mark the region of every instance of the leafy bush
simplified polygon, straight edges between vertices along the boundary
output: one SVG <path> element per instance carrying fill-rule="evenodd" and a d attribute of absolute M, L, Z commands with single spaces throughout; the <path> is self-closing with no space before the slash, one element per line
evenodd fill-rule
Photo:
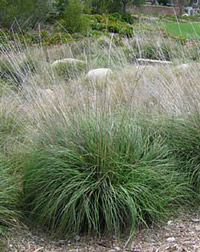
<path fill-rule="evenodd" d="M 55 10 L 56 8 L 57 16 L 61 18 L 62 17 L 63 17 L 64 12 L 68 3 L 68 0 L 56 0 L 54 4 L 54 6 Z"/>
<path fill-rule="evenodd" d="M 16 48 L 17 50 L 22 49 L 27 49 L 27 47 L 32 46 L 37 47 L 41 47 L 41 43 L 44 46 L 49 46 L 54 45 L 63 44 L 67 42 L 71 42 L 72 40 L 76 40 L 81 37 L 76 36 L 78 35 L 76 34 L 70 34 L 66 33 L 59 25 L 59 31 L 48 32 L 46 31 L 48 30 L 41 30 L 41 32 L 40 32 L 33 30 L 21 33 L 13 32 L 4 29 L 0 29 L 0 43 L 3 50 L 6 51 L 14 50 Z M 63 31 L 61 33 L 60 30 L 61 30 Z"/>
<path fill-rule="evenodd" d="M 161 137 L 146 127 L 141 126 L 133 120 L 125 118 L 112 118 L 104 117 L 94 118 L 87 115 L 87 119 L 75 119 L 65 124 L 53 123 L 52 127 L 48 127 L 48 137 L 41 138 L 41 144 L 32 152 L 30 161 L 25 172 L 24 181 L 24 208 L 28 217 L 43 227 L 47 227 L 52 231 L 60 234 L 86 232 L 100 234 L 113 232 L 118 235 L 127 230 L 132 233 L 137 223 L 147 223 L 160 220 L 166 212 L 172 210 L 172 205 L 187 198 L 188 193 L 187 184 L 183 174 L 176 172 L 174 168 L 175 164 L 173 159 Z"/>
<path fill-rule="evenodd" d="M 65 10 L 66 10 L 68 3 L 69 5 L 69 0 L 56 0 L 54 4 L 54 7 L 56 11 L 56 16 L 59 18 L 63 18 Z M 91 4 L 90 0 L 85 0 L 80 2 L 78 2 L 82 5 L 84 13 L 90 13 L 91 11 Z"/>
<path fill-rule="evenodd" d="M 60 21 L 61 26 L 62 26 L 70 33 L 79 32 L 83 32 L 85 29 L 86 31 L 86 26 L 87 26 L 85 18 L 84 20 L 83 12 L 84 6 L 83 6 L 81 1 L 79 0 L 69 0 L 67 5 L 64 11 L 62 19 Z"/>
<path fill-rule="evenodd" d="M 92 30 L 95 30 L 104 32 L 117 33 L 123 36 L 129 36 L 129 37 L 133 36 L 133 30 L 134 30 L 133 26 L 128 23 L 127 23 L 121 18 L 122 20 L 116 18 L 118 17 L 122 17 L 122 15 L 118 15 L 115 14 L 111 15 L 85 15 L 85 17 L 88 23 Z"/>
<path fill-rule="evenodd" d="M 135 19 L 130 15 L 132 14 L 118 13 L 115 13 L 107 15 L 109 19 L 109 20 L 118 21 L 127 22 L 125 23 L 131 24 L 135 23 Z"/>
<path fill-rule="evenodd" d="M 97 14 L 107 13 L 109 10 L 110 1 L 108 0 L 92 0 L 91 3 L 92 9 L 92 13 L 99 13 Z"/>

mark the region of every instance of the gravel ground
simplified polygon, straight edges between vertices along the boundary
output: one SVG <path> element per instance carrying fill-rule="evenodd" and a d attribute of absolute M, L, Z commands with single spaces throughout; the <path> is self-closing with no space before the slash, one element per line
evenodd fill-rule
<path fill-rule="evenodd" d="M 160 228 L 156 227 L 148 229 L 140 230 L 126 248 L 124 249 L 125 240 L 118 240 L 113 237 L 100 240 L 84 237 L 77 236 L 72 239 L 60 240 L 51 239 L 43 234 L 30 231 L 26 228 L 13 234 L 8 241 L 6 252 L 78 252 L 114 252 L 118 251 L 141 252 L 200 252 L 200 213 L 188 212 L 186 214 L 182 214 L 169 220 Z"/>

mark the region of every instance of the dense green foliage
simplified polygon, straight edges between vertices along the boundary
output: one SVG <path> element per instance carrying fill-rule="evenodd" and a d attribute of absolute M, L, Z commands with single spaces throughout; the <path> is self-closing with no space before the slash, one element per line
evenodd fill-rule
<path fill-rule="evenodd" d="M 38 0 L 19 0 L 15 1 L 11 0 L 5 0 L 0 3 L 0 25 L 8 28 L 12 27 L 29 28 L 35 28 L 39 23 L 43 23 L 48 20 L 51 23 L 55 23 L 60 20 L 62 20 L 62 24 L 65 28 L 71 32 L 80 32 L 84 29 L 85 23 L 82 15 L 83 13 L 87 14 L 91 12 L 94 13 L 116 13 L 114 12 L 122 13 L 124 2 L 125 5 L 129 2 L 135 5 L 142 4 L 142 0 L 127 1 L 121 0 L 111 0 L 107 1 L 101 0 L 60 0 L 52 1 L 46 0 L 42 1 Z"/>
<path fill-rule="evenodd" d="M 2 0 L 0 4 L 0 25 L 2 26 L 9 27 L 15 23 L 18 27 L 18 25 L 23 28 L 26 27 L 35 27 L 39 22 L 44 21 L 46 20 L 51 10 L 51 5 L 50 5 L 48 0 L 42 0 L 44 1 L 36 0 Z"/>
<path fill-rule="evenodd" d="M 106 117 L 93 118 L 89 117 L 80 119 L 70 126 L 60 125 L 58 129 L 55 123 L 49 130 L 48 135 L 51 142 L 46 141 L 34 151 L 25 172 L 24 183 L 24 206 L 28 217 L 44 227 L 48 227 L 53 232 L 58 232 L 59 234 L 84 232 L 100 234 L 113 232 L 118 235 L 122 233 L 128 229 L 131 233 L 135 230 L 136 224 L 153 222 L 161 219 L 168 210 L 172 208 L 173 204 L 186 200 L 188 196 L 187 181 L 184 174 L 175 171 L 175 162 L 162 139 L 158 134 L 154 133 L 147 127 L 143 127 L 134 120 L 122 118 L 114 118 L 110 119 Z M 54 134 L 49 136 L 50 132 Z"/>
<path fill-rule="evenodd" d="M 59 21 L 61 26 L 64 27 L 65 30 L 70 33 L 79 32 L 83 32 L 83 30 L 86 30 L 86 22 L 83 15 L 83 11 L 84 7 L 80 0 L 68 0 L 68 3 L 64 11 L 63 12 L 62 19 Z"/>
<path fill-rule="evenodd" d="M 68 0 L 56 0 L 54 4 L 55 10 L 56 10 L 56 14 L 60 17 L 62 17 L 68 3 Z"/>

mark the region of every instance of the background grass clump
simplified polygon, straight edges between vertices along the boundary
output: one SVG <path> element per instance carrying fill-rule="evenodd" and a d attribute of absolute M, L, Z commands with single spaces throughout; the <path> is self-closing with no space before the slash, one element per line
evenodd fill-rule
<path fill-rule="evenodd" d="M 52 65 L 52 69 L 54 70 L 56 74 L 65 78 L 66 79 L 75 77 L 79 75 L 86 70 L 86 64 L 84 61 L 78 60 L 68 59 L 64 59 L 53 63 Z"/>
<path fill-rule="evenodd" d="M 0 171 L 0 238 L 2 238 L 6 236 L 10 228 L 12 228 L 16 226 L 20 214 L 19 213 L 19 196 L 20 190 L 19 183 L 19 179 L 17 179 L 17 176 L 12 175 L 13 169 L 13 168 L 9 162 L 4 158 L 3 158 L 1 154 Z"/>
<path fill-rule="evenodd" d="M 168 143 L 176 158 L 180 163 L 179 167 L 182 171 L 186 172 L 187 176 L 191 179 L 191 182 L 199 193 L 200 187 L 200 147 L 199 143 L 200 139 L 200 129 L 199 131 L 200 123 L 200 116 L 198 112 L 192 113 L 194 114 L 183 117 L 174 118 L 168 121 L 164 127 L 165 133 L 168 139 Z"/>
<path fill-rule="evenodd" d="M 94 234 L 114 233 L 118 235 L 128 230 L 132 233 L 139 223 L 148 224 L 162 219 L 176 204 L 187 200 L 189 193 L 186 176 L 174 170 L 176 163 L 163 140 L 158 134 L 143 126 L 133 119 L 114 117 L 88 117 L 77 118 L 65 124 L 55 124 L 48 128 L 48 137 L 40 138 L 40 143 L 31 154 L 30 161 L 25 171 L 24 182 L 24 210 L 29 219 L 43 227 L 60 234 L 85 232 Z"/>

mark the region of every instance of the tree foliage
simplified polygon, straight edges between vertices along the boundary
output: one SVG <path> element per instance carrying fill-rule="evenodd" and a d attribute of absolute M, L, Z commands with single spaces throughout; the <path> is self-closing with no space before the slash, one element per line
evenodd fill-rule
<path fill-rule="evenodd" d="M 10 27 L 15 21 L 17 22 L 19 26 L 23 27 L 24 26 L 29 26 L 33 27 L 39 22 L 43 21 L 47 18 L 49 13 L 50 13 L 51 5 L 48 0 L 42 0 L 44 1 L 36 0 L 1 0 L 0 3 L 0 25 L 6 27 Z"/>
<path fill-rule="evenodd" d="M 136 6 L 139 6 L 143 4 L 144 2 L 144 0 L 91 0 L 91 5 L 94 11 L 102 13 L 109 12 L 107 13 L 122 12 L 126 13 L 128 4 L 132 4 Z"/>
<path fill-rule="evenodd" d="M 70 33 L 79 32 L 84 30 L 86 24 L 85 21 L 83 14 L 83 11 L 84 7 L 81 1 L 79 0 L 68 0 L 68 3 L 62 14 L 62 18 L 60 21 L 61 25 Z"/>

